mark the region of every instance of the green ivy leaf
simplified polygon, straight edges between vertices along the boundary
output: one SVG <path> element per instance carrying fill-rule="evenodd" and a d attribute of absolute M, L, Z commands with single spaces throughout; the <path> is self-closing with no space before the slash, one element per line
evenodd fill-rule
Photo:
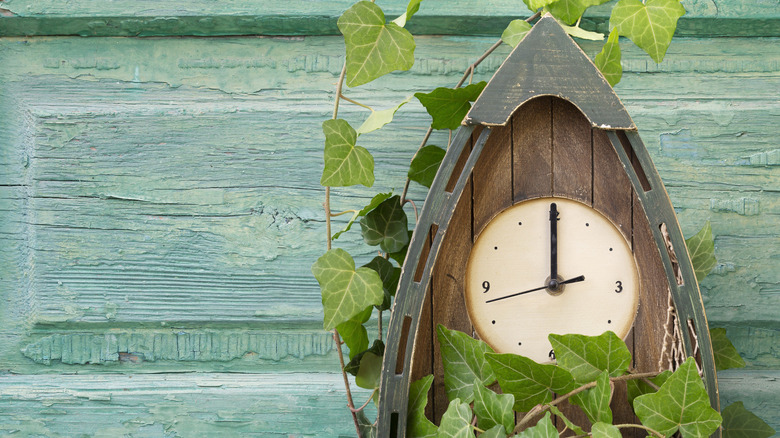
<path fill-rule="evenodd" d="M 365 413 L 365 410 L 359 410 L 356 414 L 361 435 L 364 438 L 376 438 L 377 434 L 377 425 L 373 421 L 369 420 Z"/>
<path fill-rule="evenodd" d="M 345 250 L 338 248 L 329 251 L 319 258 L 312 267 L 312 272 L 321 287 L 322 301 L 324 312 L 324 330 L 330 330 L 350 319 L 357 314 L 365 310 L 368 306 L 381 304 L 384 297 L 381 279 L 376 272 L 368 268 L 361 267 L 356 270 L 354 260 Z"/>
<path fill-rule="evenodd" d="M 514 397 L 510 394 L 498 394 L 485 387 L 479 382 L 475 382 L 474 387 L 474 411 L 478 420 L 478 427 L 483 430 L 487 430 L 499 425 L 505 430 L 505 434 L 513 430 L 515 422 L 512 408 L 514 404 Z"/>
<path fill-rule="evenodd" d="M 372 111 L 370 115 L 356 131 L 358 135 L 365 134 L 381 128 L 388 123 L 392 122 L 394 115 L 400 108 L 411 100 L 412 96 L 410 96 L 396 106 L 385 110 L 376 111 Z"/>
<path fill-rule="evenodd" d="M 618 428 L 611 424 L 600 422 L 593 424 L 591 432 L 593 438 L 622 438 L 622 434 Z"/>
<path fill-rule="evenodd" d="M 507 434 L 504 428 L 504 426 L 496 425 L 479 435 L 479 438 L 506 438 Z"/>
<path fill-rule="evenodd" d="M 364 148 L 356 145 L 357 135 L 353 128 L 343 119 L 332 119 L 324 121 L 322 125 L 326 139 L 324 153 L 324 168 L 320 183 L 324 186 L 347 186 L 362 184 L 368 187 L 372 186 L 374 182 L 374 160 L 370 153 Z"/>
<path fill-rule="evenodd" d="M 643 380 L 634 379 L 627 382 L 627 393 L 629 404 L 633 405 L 634 399 L 639 396 L 645 394 L 655 393 L 656 389 Z M 670 370 L 665 370 L 655 377 L 648 380 L 658 387 L 662 386 L 665 382 L 672 374 Z"/>
<path fill-rule="evenodd" d="M 552 15 L 566 24 L 571 25 L 575 23 L 583 14 L 587 7 L 599 5 L 610 0 L 557 0 L 549 4 L 548 8 L 547 8 Z"/>
<path fill-rule="evenodd" d="M 349 358 L 351 359 L 357 354 L 367 349 L 369 340 L 368 339 L 367 331 L 363 324 L 370 318 L 373 310 L 373 306 L 369 306 L 365 310 L 349 320 L 342 323 L 336 326 L 341 338 L 345 343 L 349 349 Z"/>
<path fill-rule="evenodd" d="M 548 411 L 543 418 L 539 420 L 534 427 L 528 428 L 518 434 L 516 438 L 558 438 L 559 435 L 557 430 L 552 422 L 550 413 Z"/>
<path fill-rule="evenodd" d="M 687 13 L 679 0 L 647 0 L 645 4 L 638 0 L 621 0 L 613 7 L 610 19 L 610 29 L 617 29 L 620 35 L 627 37 L 648 54 L 656 63 L 660 63 L 663 59 L 674 34 L 679 17 Z"/>
<path fill-rule="evenodd" d="M 683 438 L 708 437 L 718 428 L 721 422 L 721 416 L 709 404 L 709 399 L 693 358 L 688 358 L 667 380 L 656 393 L 641 395 L 634 400 L 634 409 L 636 414 L 645 426 L 649 427 L 667 436 L 679 429 Z"/>
<path fill-rule="evenodd" d="M 609 406 L 612 394 L 612 387 L 609 380 L 609 374 L 605 370 L 596 380 L 597 384 L 595 387 L 573 395 L 570 399 L 573 403 L 581 407 L 586 414 L 591 423 L 601 422 L 612 423 L 612 412 Z"/>
<path fill-rule="evenodd" d="M 385 15 L 380 7 L 369 1 L 361 1 L 356 3 L 346 11 L 339 19 L 337 24 L 345 39 L 346 49 L 346 68 L 347 86 L 354 87 L 370 82 L 387 73 L 397 70 L 408 70 L 413 65 L 415 44 L 413 36 L 405 29 L 394 23 L 385 23 Z"/>
<path fill-rule="evenodd" d="M 690 255 L 692 264 L 694 269 L 697 281 L 700 282 L 709 274 L 716 265 L 717 261 L 714 255 L 714 240 L 712 234 L 711 224 L 708 220 L 703 228 L 695 235 L 685 241 Z"/>
<path fill-rule="evenodd" d="M 553 365 L 545 365 L 539 364 L 528 358 L 512 354 L 498 354 L 490 353 L 485 355 L 495 373 L 503 393 L 511 394 L 515 397 L 514 410 L 521 412 L 528 411 L 536 405 L 546 403 L 552 400 L 552 392 L 561 393 L 566 393 L 576 388 L 571 374 L 563 368 Z"/>
<path fill-rule="evenodd" d="M 391 253 L 399 251 L 408 244 L 409 240 L 408 229 L 408 220 L 406 215 L 400 202 L 400 196 L 396 195 L 389 198 L 363 217 L 360 222 L 363 236 L 365 242 L 370 245 L 379 245 L 382 250 L 387 253 Z"/>
<path fill-rule="evenodd" d="M 392 196 L 392 192 L 386 193 L 379 193 L 373 197 L 369 204 L 359 211 L 355 212 L 345 228 L 332 236 L 332 240 L 336 240 L 344 233 L 350 230 L 352 225 L 358 218 L 363 216 L 375 208 L 385 200 Z"/>
<path fill-rule="evenodd" d="M 376 308 L 381 311 L 390 309 L 391 305 L 391 298 L 395 295 L 401 273 L 401 269 L 393 266 L 393 264 L 383 257 L 377 256 L 364 266 L 369 268 L 375 271 L 379 274 L 382 281 L 384 294 L 384 299 L 381 305 Z"/>
<path fill-rule="evenodd" d="M 621 80 L 622 76 L 621 53 L 619 43 L 619 35 L 617 31 L 613 29 L 610 33 L 608 38 L 601 51 L 594 57 L 594 63 L 604 76 L 610 85 L 614 87 Z"/>
<path fill-rule="evenodd" d="M 473 338 L 461 332 L 447 329 L 440 323 L 437 327 L 437 337 L 440 344 L 441 357 L 443 362 L 444 372 L 444 383 L 447 397 L 451 400 L 458 398 L 469 404 L 474 400 L 474 385 L 475 380 L 480 382 L 484 385 L 488 385 L 495 381 L 495 374 L 485 358 L 485 353 L 492 353 L 492 349 L 484 342 Z"/>
<path fill-rule="evenodd" d="M 374 389 L 379 387 L 381 375 L 381 371 L 383 359 L 382 357 L 370 352 L 366 352 L 361 359 L 359 370 L 355 378 L 356 385 L 365 389 Z"/>
<path fill-rule="evenodd" d="M 577 383 L 583 384 L 596 380 L 603 371 L 607 371 L 613 377 L 621 375 L 627 370 L 631 362 L 631 354 L 623 341 L 610 330 L 598 336 L 589 336 L 574 334 L 560 335 L 550 334 L 548 337 L 555 352 L 556 360 L 561 367 L 569 371 Z"/>
<path fill-rule="evenodd" d="M 714 356 L 716 370 L 721 371 L 734 368 L 741 368 L 746 366 L 745 362 L 727 336 L 726 328 L 711 328 L 710 335 Z"/>
<path fill-rule="evenodd" d="M 437 146 L 429 145 L 418 150 L 412 160 L 408 174 L 409 179 L 418 183 L 426 187 L 430 188 L 440 165 L 446 153 L 445 150 Z"/>
<path fill-rule="evenodd" d="M 388 253 L 389 258 L 395 261 L 400 265 L 398 266 L 403 266 L 408 249 L 408 242 L 403 248 L 396 252 Z M 407 234 L 407 239 L 410 243 L 413 235 L 414 230 L 409 230 Z"/>
<path fill-rule="evenodd" d="M 723 421 L 723 438 L 767 438 L 774 435 L 776 431 L 761 419 L 744 407 L 743 402 L 739 401 L 730 405 L 722 411 Z"/>
<path fill-rule="evenodd" d="M 523 1 L 531 12 L 535 12 L 542 8 L 547 6 L 552 3 L 558 0 L 523 0 Z"/>
<path fill-rule="evenodd" d="M 554 405 L 550 405 L 550 410 L 554 415 L 563 420 L 567 427 L 572 430 L 575 434 L 580 435 L 586 435 L 583 429 L 572 422 Z"/>
<path fill-rule="evenodd" d="M 433 119 L 431 126 L 435 129 L 454 129 L 458 128 L 471 107 L 470 101 L 475 101 L 479 96 L 487 83 L 484 81 L 478 83 L 469 85 L 465 87 L 452 89 L 443 87 L 437 88 L 430 93 L 415 93 L 415 95 L 426 109 Z"/>
<path fill-rule="evenodd" d="M 410 0 L 407 6 L 407 10 L 400 16 L 396 18 L 393 22 L 394 23 L 401 27 L 404 27 L 407 21 L 412 18 L 413 15 L 419 10 L 422 0 Z"/>
<path fill-rule="evenodd" d="M 345 365 L 344 370 L 348 373 L 357 376 L 359 372 L 364 356 L 369 353 L 376 356 L 382 357 L 384 354 L 385 345 L 382 341 L 377 339 L 369 349 L 362 351 L 357 354 Z"/>
<path fill-rule="evenodd" d="M 514 48 L 525 36 L 532 28 L 531 24 L 521 19 L 517 19 L 510 22 L 506 29 L 503 32 L 501 36 L 502 41 Z"/>
<path fill-rule="evenodd" d="M 443 415 L 440 424 L 437 435 L 438 438 L 473 438 L 473 433 L 471 427 L 471 412 L 468 403 L 463 402 L 459 399 L 455 397 L 449 404 L 447 409 Z"/>
<path fill-rule="evenodd" d="M 408 404 L 407 435 L 410 438 L 436 438 L 438 428 L 425 416 L 425 408 L 428 402 L 428 393 L 433 381 L 433 375 L 429 375 L 410 384 Z"/>

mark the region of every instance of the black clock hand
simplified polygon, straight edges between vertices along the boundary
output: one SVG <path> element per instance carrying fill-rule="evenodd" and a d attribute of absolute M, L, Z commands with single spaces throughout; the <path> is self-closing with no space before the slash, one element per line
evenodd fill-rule
<path fill-rule="evenodd" d="M 489 300 L 486 301 L 486 303 L 490 303 L 496 301 L 521 295 L 545 289 L 546 289 L 550 286 L 546 285 L 540 287 L 528 290 Z M 580 276 L 566 280 L 556 284 L 559 285 L 557 286 L 573 283 L 584 281 L 585 279 L 584 275 L 580 275 Z"/>
<path fill-rule="evenodd" d="M 555 290 L 559 287 L 557 271 L 557 228 L 558 212 L 556 203 L 551 203 L 550 206 L 549 216 L 550 224 L 550 245 L 551 249 L 550 272 L 550 278 L 548 286 L 551 290 Z"/>

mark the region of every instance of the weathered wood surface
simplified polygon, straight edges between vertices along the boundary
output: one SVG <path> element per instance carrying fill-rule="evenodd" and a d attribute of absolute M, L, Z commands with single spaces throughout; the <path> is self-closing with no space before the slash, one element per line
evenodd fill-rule
<path fill-rule="evenodd" d="M 593 63 L 550 14 L 546 14 L 532 28 L 499 69 L 468 113 L 465 119 L 466 123 L 490 126 L 506 125 L 511 115 L 523 104 L 535 97 L 546 95 L 557 96 L 575 105 L 585 116 L 592 126 L 612 130 L 619 129 L 636 130 L 636 126 L 612 88 Z M 576 66 L 577 72 L 572 72 L 572 66 Z"/>
<path fill-rule="evenodd" d="M 355 3 L 350 0 L 309 1 L 305 3 L 264 0 L 229 0 L 217 2 L 206 0 L 141 0 L 130 3 L 109 1 L 75 0 L 65 3 L 55 0 L 5 0 L 0 8 L 0 36 L 49 35 L 115 36 L 206 35 L 338 35 L 336 22 L 341 13 Z M 684 0 L 687 13 L 679 22 L 677 36 L 780 36 L 780 10 L 770 2 L 759 0 L 715 0 L 708 2 Z M 498 35 L 512 19 L 528 17 L 530 13 L 523 4 L 510 0 L 490 0 L 479 2 L 463 0 L 450 0 L 427 3 L 407 26 L 414 34 Z M 611 5 L 589 8 L 581 26 L 606 32 Z M 408 0 L 385 0 L 380 5 L 390 19 L 406 11 Z"/>
<path fill-rule="evenodd" d="M 321 331 L 320 293 L 308 269 L 324 248 L 322 192 L 318 184 L 322 157 L 321 121 L 330 116 L 333 83 L 341 68 L 343 48 L 338 37 L 296 38 L 153 39 L 7 38 L 0 40 L 0 107 L 5 118 L 0 133 L 0 353 L 1 384 L 14 378 L 66 387 L 56 376 L 15 377 L 10 374 L 190 371 L 333 371 L 338 367 L 327 335 Z M 720 381 L 724 407 L 738 398 L 780 430 L 776 400 L 766 392 L 780 365 L 779 290 L 780 153 L 777 145 L 780 84 L 780 40 L 775 38 L 679 39 L 672 44 L 666 61 L 658 67 L 628 43 L 623 46 L 625 77 L 616 89 L 640 131 L 674 203 L 685 235 L 692 235 L 709 219 L 712 223 L 719 265 L 701 286 L 711 326 L 724 326 L 753 371 L 735 371 Z M 452 87 L 458 76 L 495 38 L 418 37 L 417 65 L 410 71 L 347 93 L 381 110 L 407 97 L 409 83 Z M 401 189 L 407 165 L 426 127 L 427 117 L 417 102 L 404 106 L 388 130 L 359 139 L 377 157 L 377 190 Z M 362 207 L 371 194 L 366 188 L 335 189 L 334 210 Z M 58 411 L 20 403 L 15 415 L 51 425 L 62 419 Z M 317 406 L 344 406 L 313 385 L 289 397 Z M 360 253 L 359 264 L 373 255 L 353 232 L 337 242 Z M 488 79 L 509 50 L 502 50 L 477 69 L 476 80 Z M 340 114 L 357 125 L 366 115 L 345 105 Z M 160 403 L 168 389 L 149 389 L 149 403 Z M 323 415 L 319 422 L 345 434 L 352 433 Z M 411 197 L 420 202 L 426 192 L 415 186 Z M 2 397 L 3 406 L 15 406 L 19 399 Z M 445 145 L 446 135 L 437 134 L 431 143 Z M 290 411 L 269 406 L 266 410 L 283 416 Z M 592 56 L 598 47 L 585 43 L 586 52 Z M 289 434 L 305 434 L 291 425 Z M 278 430 L 261 424 L 260 431 Z"/>
<path fill-rule="evenodd" d="M 103 437 L 131 436 L 136 437 L 329 437 L 354 436 L 355 432 L 349 412 L 345 407 L 341 374 L 327 373 L 301 374 L 192 374 L 127 375 L 3 376 L 0 380 L 0 434 L 4 436 L 59 438 L 78 436 Z M 369 394 L 358 388 L 355 395 L 365 399 Z"/>

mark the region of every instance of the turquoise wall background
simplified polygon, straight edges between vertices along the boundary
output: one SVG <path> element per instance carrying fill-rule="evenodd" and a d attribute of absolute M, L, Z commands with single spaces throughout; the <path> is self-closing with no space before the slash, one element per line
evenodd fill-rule
<path fill-rule="evenodd" d="M 324 138 L 319 124 L 329 116 L 345 49 L 334 23 L 350 1 L 183 0 L 119 2 L 103 1 L 6 0 L 0 4 L 0 315 L 0 434 L 36 437 L 107 436 L 159 437 L 224 436 L 332 437 L 354 435 L 332 338 L 322 330 L 320 294 L 309 268 L 325 248 L 323 189 L 319 186 Z M 719 373 L 723 407 L 738 399 L 780 431 L 780 52 L 780 4 L 775 0 L 685 0 L 687 13 L 663 63 L 656 65 L 628 41 L 622 42 L 625 77 L 615 89 L 634 119 L 669 192 L 687 237 L 710 220 L 719 264 L 701 286 L 711 327 L 724 327 L 749 366 Z M 408 26 L 418 37 L 414 68 L 347 92 L 378 110 L 393 106 L 415 92 L 455 84 L 465 68 L 492 44 L 508 20 L 529 14 L 518 0 L 427 0 Z M 360 137 L 377 159 L 376 190 L 402 190 L 409 162 L 430 120 L 415 100 L 401 109 L 390 128 Z M 363 207 L 372 191 L 350 188 L 334 191 L 333 211 Z M 505 45 L 478 68 L 474 80 L 487 80 L 509 52 Z M 605 31 L 609 5 L 590 11 L 582 26 Z M 372 255 L 356 233 L 342 237 L 344 245 L 367 261 Z M 367 115 L 352 106 L 342 106 L 340 116 L 358 124 Z M 390 16 L 405 10 L 405 1 L 379 2 Z M 417 185 L 410 196 L 421 206 L 426 190 Z M 592 57 L 601 47 L 583 41 L 583 49 Z M 446 134 L 436 133 L 431 144 L 446 145 Z"/>

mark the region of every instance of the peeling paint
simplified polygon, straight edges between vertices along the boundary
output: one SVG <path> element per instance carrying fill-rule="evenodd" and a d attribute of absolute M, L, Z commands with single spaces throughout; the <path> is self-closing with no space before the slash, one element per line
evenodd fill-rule
<path fill-rule="evenodd" d="M 739 164 L 751 165 L 752 166 L 780 166 L 780 149 L 774 149 L 774 150 L 753 154 L 748 157 L 747 160 Z"/>
<path fill-rule="evenodd" d="M 740 198 L 730 199 L 710 199 L 710 210 L 717 212 L 731 212 L 746 216 L 753 216 L 761 214 L 760 203 L 757 199 L 745 197 Z"/>
<path fill-rule="evenodd" d="M 213 331 L 196 330 L 192 331 L 141 331 L 125 333 L 95 334 L 57 334 L 44 337 L 24 346 L 21 350 L 24 356 L 39 364 L 50 365 L 56 362 L 67 364 L 91 364 L 110 365 L 122 362 L 138 364 L 144 362 L 164 361 L 225 362 L 235 360 L 267 360 L 278 361 L 287 357 L 302 359 L 310 356 L 327 354 L 333 349 L 332 336 L 326 332 L 296 333 L 281 332 Z"/>

